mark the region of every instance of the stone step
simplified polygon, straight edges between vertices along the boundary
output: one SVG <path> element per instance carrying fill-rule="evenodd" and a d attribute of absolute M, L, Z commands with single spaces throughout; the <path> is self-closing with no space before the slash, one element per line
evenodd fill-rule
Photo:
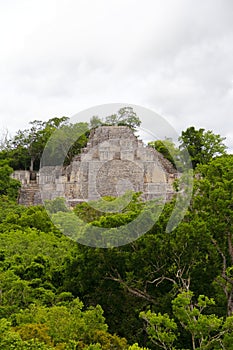
<path fill-rule="evenodd" d="M 36 183 L 32 183 L 23 186 L 20 191 L 19 201 L 19 205 L 20 204 L 27 206 L 42 204 L 42 200 L 41 199 L 39 185 Z"/>

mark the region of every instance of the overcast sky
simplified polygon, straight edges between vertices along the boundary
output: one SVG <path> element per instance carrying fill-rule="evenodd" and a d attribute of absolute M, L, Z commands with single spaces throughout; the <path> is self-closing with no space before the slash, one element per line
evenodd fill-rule
<path fill-rule="evenodd" d="M 92 106 L 110 103 L 135 104 L 145 107 L 160 114 L 179 132 L 192 125 L 199 128 L 209 129 L 226 137 L 226 144 L 233 150 L 233 0 L 146 0 L 142 1 L 128 0 L 19 0 L 0 0 L 0 125 L 2 129 L 7 128 L 12 133 L 18 129 L 26 128 L 29 121 L 65 116 L 71 117 L 75 114 Z M 153 116 L 144 119 L 141 115 L 144 127 L 151 130 L 156 128 Z"/>

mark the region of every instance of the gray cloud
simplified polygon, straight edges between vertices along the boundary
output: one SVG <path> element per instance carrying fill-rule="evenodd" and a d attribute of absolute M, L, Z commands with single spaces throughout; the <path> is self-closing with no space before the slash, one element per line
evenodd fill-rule
<path fill-rule="evenodd" d="M 104 103 L 118 102 L 142 105 L 162 114 L 179 132 L 191 125 L 210 129 L 227 137 L 227 145 L 233 149 L 233 70 L 232 66 L 233 56 L 233 1 L 209 0 L 205 1 L 175 0 L 135 2 L 131 0 L 120 1 L 94 0 L 44 1 L 12 0 L 7 2 L 0 2 L 0 40 L 1 44 L 0 67 L 0 92 L 1 96 L 0 111 L 0 126 L 6 126 L 13 132 L 19 128 L 25 128 L 28 122 L 35 119 L 45 120 L 52 117 L 65 115 L 71 116 L 83 109 Z M 154 128 L 153 121 L 145 118 L 144 125 L 147 129 Z"/>

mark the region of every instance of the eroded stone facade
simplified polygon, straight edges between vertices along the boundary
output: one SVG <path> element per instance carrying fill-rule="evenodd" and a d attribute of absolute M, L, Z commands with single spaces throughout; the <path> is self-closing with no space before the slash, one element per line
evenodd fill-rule
<path fill-rule="evenodd" d="M 83 149 L 81 154 L 75 157 L 68 167 L 50 166 L 43 167 L 40 171 L 38 180 L 43 200 L 46 199 L 54 199 L 57 197 L 65 197 L 68 204 L 72 206 L 81 201 L 96 200 L 104 196 L 120 196 L 127 190 L 132 190 L 136 192 L 142 192 L 142 197 L 147 200 L 163 196 L 165 195 L 167 199 L 171 197 L 173 193 L 173 189 L 172 184 L 177 175 L 175 170 L 171 163 L 164 158 L 161 154 L 152 148 L 143 144 L 143 142 L 136 137 L 131 129 L 126 126 L 103 126 L 91 131 L 87 147 Z"/>

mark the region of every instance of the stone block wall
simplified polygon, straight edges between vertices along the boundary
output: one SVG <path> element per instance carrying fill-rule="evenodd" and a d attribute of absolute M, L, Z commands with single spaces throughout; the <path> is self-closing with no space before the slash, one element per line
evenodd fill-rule
<path fill-rule="evenodd" d="M 88 144 L 83 150 L 81 154 L 75 157 L 70 165 L 65 169 L 57 169 L 57 167 L 45 167 L 48 169 L 41 169 L 40 174 L 40 184 L 43 194 L 43 198 L 52 199 L 59 196 L 64 196 L 70 202 L 94 200 L 101 198 L 103 196 L 118 196 L 123 194 L 127 190 L 132 190 L 143 193 L 143 199 L 149 199 L 156 198 L 162 194 L 173 192 L 171 184 L 176 176 L 176 171 L 170 162 L 165 159 L 161 154 L 154 149 L 144 145 L 142 141 L 137 138 L 129 127 L 125 126 L 103 126 L 91 131 Z"/>
<path fill-rule="evenodd" d="M 129 127 L 125 126 L 103 126 L 91 131 L 88 144 L 82 151 L 80 155 L 76 156 L 68 167 L 50 166 L 46 166 L 40 169 L 37 180 L 43 200 L 48 199 L 54 199 L 57 197 L 65 197 L 68 203 L 72 205 L 81 201 L 95 200 L 104 196 L 118 196 L 123 194 L 127 190 L 132 190 L 138 192 L 142 192 L 142 197 L 146 200 L 156 198 L 165 194 L 169 199 L 173 191 L 172 184 L 177 175 L 176 171 L 170 162 L 165 159 L 161 154 L 151 147 L 144 145 L 142 141 L 137 138 Z M 18 179 L 22 182 L 23 186 L 30 185 L 30 176 L 29 172 L 15 172 L 14 177 Z M 35 199 L 40 197 L 35 193 Z"/>

